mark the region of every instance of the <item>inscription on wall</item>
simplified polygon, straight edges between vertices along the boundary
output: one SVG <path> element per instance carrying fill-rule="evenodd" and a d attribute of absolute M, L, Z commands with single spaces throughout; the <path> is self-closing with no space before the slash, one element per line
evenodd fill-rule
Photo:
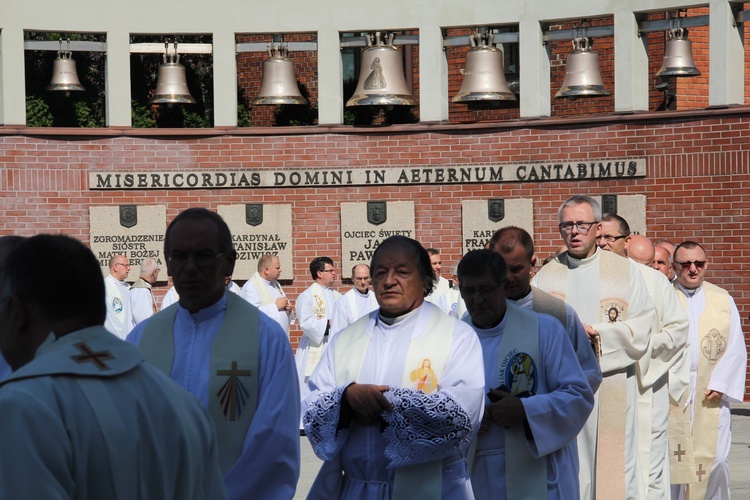
<path fill-rule="evenodd" d="M 250 279 L 257 270 L 257 263 L 261 256 L 269 252 L 279 257 L 282 270 L 281 280 L 293 280 L 292 251 L 292 224 L 291 205 L 287 204 L 278 205 L 258 204 L 218 205 L 217 211 L 229 225 L 238 257 L 234 270 L 233 279 L 240 280 Z"/>
<path fill-rule="evenodd" d="M 89 190 L 195 189 L 276 188 L 400 185 L 493 183 L 510 182 L 571 181 L 644 177 L 646 174 L 646 161 L 642 158 L 625 159 L 584 159 L 561 162 L 485 165 L 475 165 L 340 169 L 288 169 L 266 170 L 232 168 L 215 170 L 144 172 L 89 172 Z"/>
<path fill-rule="evenodd" d="M 108 263 L 110 258 L 117 254 L 123 254 L 128 258 L 131 266 L 127 281 L 135 281 L 139 275 L 139 267 L 144 258 L 150 257 L 156 259 L 160 269 L 158 281 L 167 281 L 166 263 L 163 254 L 163 245 L 166 226 L 166 207 L 162 205 L 156 206 L 90 206 L 90 246 L 99 261 L 104 276 L 109 275 Z"/>

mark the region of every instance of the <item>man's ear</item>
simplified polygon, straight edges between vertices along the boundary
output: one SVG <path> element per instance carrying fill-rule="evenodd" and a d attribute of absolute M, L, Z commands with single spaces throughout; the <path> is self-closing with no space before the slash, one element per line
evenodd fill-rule
<path fill-rule="evenodd" d="M 12 336 L 21 336 L 25 333 L 29 315 L 26 304 L 16 295 L 11 295 L 8 299 L 6 306 L 8 312 L 7 317 L 7 324 L 2 327 L 8 329 Z"/>
<path fill-rule="evenodd" d="M 531 268 L 532 268 L 536 267 L 537 263 L 537 258 L 534 254 L 531 258 L 530 262 Z"/>

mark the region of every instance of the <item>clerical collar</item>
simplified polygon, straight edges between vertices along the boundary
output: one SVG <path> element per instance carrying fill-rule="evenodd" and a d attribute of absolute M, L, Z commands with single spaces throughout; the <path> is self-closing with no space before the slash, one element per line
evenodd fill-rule
<path fill-rule="evenodd" d="M 358 289 L 354 288 L 353 289 L 357 295 L 364 298 L 368 297 L 370 291 L 368 288 L 366 293 L 364 293 L 360 292 Z"/>
<path fill-rule="evenodd" d="M 599 253 L 603 251 L 598 247 L 596 247 L 594 252 L 591 256 L 581 259 L 575 257 L 570 254 L 568 250 L 567 255 L 567 261 L 568 267 L 574 269 L 580 267 L 588 266 L 596 263 L 599 257 Z"/>
<path fill-rule="evenodd" d="M 528 293 L 523 297 L 519 299 L 516 299 L 516 300 L 508 298 L 508 300 L 512 302 L 521 307 L 523 307 L 528 303 L 532 302 L 533 298 L 533 292 L 531 288 Z"/>
<path fill-rule="evenodd" d="M 688 289 L 682 285 L 678 282 L 677 285 L 680 290 L 686 295 L 691 298 L 702 288 L 702 285 L 694 289 Z"/>
<path fill-rule="evenodd" d="M 417 312 L 421 308 L 417 307 L 417 308 L 403 315 L 396 317 L 392 318 L 388 318 L 384 317 L 379 312 L 379 320 L 387 325 L 391 326 L 395 324 L 399 323 L 409 318 Z"/>

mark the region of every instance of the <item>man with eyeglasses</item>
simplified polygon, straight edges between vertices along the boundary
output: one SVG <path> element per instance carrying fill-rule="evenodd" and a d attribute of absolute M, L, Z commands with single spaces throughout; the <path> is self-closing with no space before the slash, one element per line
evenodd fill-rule
<path fill-rule="evenodd" d="M 262 256 L 259 260 L 257 266 L 257 272 L 246 282 L 241 291 L 241 296 L 277 322 L 289 337 L 290 325 L 293 321 L 293 308 L 292 303 L 287 297 L 278 281 L 281 275 L 281 264 L 278 257 L 270 253 Z"/>
<path fill-rule="evenodd" d="M 534 286 L 563 299 L 574 308 L 583 324 L 599 360 L 603 381 L 597 393 L 597 403 L 586 425 L 578 437 L 580 468 L 579 476 L 582 499 L 603 498 L 645 498 L 645 490 L 637 454 L 637 419 L 635 403 L 637 363 L 647 351 L 650 331 L 655 312 L 646 287 L 635 263 L 610 252 L 603 252 L 597 245 L 597 237 L 601 235 L 601 208 L 598 202 L 588 196 L 573 196 L 564 202 L 558 211 L 559 229 L 567 250 L 539 270 L 532 282 Z M 608 313 L 614 307 L 618 312 L 616 321 L 610 323 Z"/>
<path fill-rule="evenodd" d="M 474 496 L 479 499 L 510 498 L 527 498 L 570 499 L 578 497 L 578 460 L 575 441 L 594 405 L 594 396 L 571 343 L 560 322 L 552 316 L 521 308 L 506 299 L 507 266 L 502 257 L 492 250 L 474 250 L 466 254 L 458 265 L 459 285 L 468 313 L 463 320 L 474 328 L 482 348 L 485 378 L 485 410 L 478 435 L 471 476 Z"/>
<path fill-rule="evenodd" d="M 625 250 L 631 237 L 631 232 L 627 221 L 623 218 L 615 214 L 606 213 L 602 215 L 601 224 L 601 232 L 597 237 L 597 245 L 603 250 L 612 251 L 618 255 L 625 256 Z"/>
<path fill-rule="evenodd" d="M 673 455 L 685 450 L 680 459 L 672 459 L 672 498 L 728 499 L 730 483 L 728 460 L 731 443 L 730 403 L 743 402 L 747 355 L 739 314 L 733 298 L 723 289 L 704 280 L 708 262 L 705 251 L 701 245 L 692 241 L 687 241 L 675 247 L 673 267 L 678 279 L 675 286 L 679 300 L 685 306 L 689 320 L 690 388 L 680 401 L 680 408 L 688 407 L 689 411 L 674 412 L 670 414 L 670 442 L 673 446 Z"/>
<path fill-rule="evenodd" d="M 157 261 L 152 258 L 145 258 L 142 262 L 140 268 L 140 276 L 129 289 L 129 294 L 132 308 L 133 326 L 134 326 L 155 314 L 159 310 L 154 297 L 152 288 L 157 279 L 160 271 Z"/>
<path fill-rule="evenodd" d="M 602 221 L 602 234 L 612 235 L 619 230 L 622 234 L 629 233 L 625 244 L 606 245 L 602 248 L 635 261 L 647 287 L 656 312 L 647 354 L 640 359 L 637 373 L 638 391 L 636 395 L 638 408 L 638 443 L 639 457 L 648 499 L 658 500 L 668 497 L 670 485 L 668 439 L 669 393 L 675 394 L 677 401 L 685 390 L 684 375 L 670 377 L 670 373 L 679 368 L 687 345 L 688 335 L 688 318 L 680 304 L 670 282 L 658 271 L 652 268 L 654 249 L 650 241 L 642 235 L 631 235 L 626 221 L 618 215 L 609 214 Z"/>
<path fill-rule="evenodd" d="M 194 395 L 210 413 L 217 431 L 219 447 L 219 463 L 229 499 L 266 498 L 293 498 L 300 470 L 299 433 L 300 403 L 294 362 L 289 341 L 277 323 L 236 294 L 226 290 L 226 277 L 232 275 L 237 257 L 229 227 L 218 214 L 203 208 L 190 208 L 178 214 L 168 226 L 164 240 L 164 253 L 167 259 L 167 268 L 179 296 L 178 302 L 136 326 L 127 341 L 137 344 L 147 361 L 163 371 Z"/>
<path fill-rule="evenodd" d="M 309 394 L 307 383 L 310 376 L 317 365 L 327 345 L 331 331 L 331 320 L 335 303 L 342 295 L 333 288 L 336 276 L 332 258 L 321 256 L 312 260 L 309 267 L 313 284 L 298 297 L 295 306 L 296 313 L 302 333 L 295 356 L 295 360 L 299 380 L 300 394 L 303 399 Z"/>
<path fill-rule="evenodd" d="M 366 315 L 379 307 L 373 291 L 369 289 L 371 281 L 370 268 L 366 263 L 353 266 L 351 278 L 354 286 L 340 298 L 336 301 L 331 322 L 331 332 L 334 334 L 341 330 L 361 317 Z"/>
<path fill-rule="evenodd" d="M 131 302 L 129 292 L 130 286 L 126 279 L 129 273 L 130 267 L 127 257 L 121 254 L 118 254 L 111 257 L 109 263 L 109 273 L 104 279 L 106 295 L 106 303 L 107 311 L 106 320 L 104 325 L 106 329 L 119 338 L 125 340 L 133 327 L 133 320 Z"/>

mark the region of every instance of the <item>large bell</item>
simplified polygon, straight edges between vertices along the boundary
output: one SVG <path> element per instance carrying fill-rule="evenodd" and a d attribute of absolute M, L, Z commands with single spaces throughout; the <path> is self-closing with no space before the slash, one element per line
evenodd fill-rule
<path fill-rule="evenodd" d="M 179 55 L 177 52 L 177 44 L 175 44 L 174 54 L 170 54 L 165 50 L 163 61 L 158 70 L 158 77 L 155 95 L 149 100 L 149 104 L 195 104 L 196 100 L 192 96 L 187 85 L 185 67 L 179 63 Z"/>
<path fill-rule="evenodd" d="M 679 77 L 700 75 L 702 73 L 696 68 L 692 54 L 692 43 L 688 38 L 688 30 L 684 28 L 677 28 L 668 31 L 668 39 L 666 43 L 663 64 L 659 71 L 656 74 L 657 77 L 664 77 L 675 76 Z"/>
<path fill-rule="evenodd" d="M 573 38 L 574 51 L 567 56 L 566 65 L 566 71 L 562 87 L 555 95 L 556 98 L 567 97 L 573 100 L 580 97 L 597 97 L 611 95 L 604 87 L 599 68 L 599 58 L 597 53 L 592 50 L 593 43 L 590 37 Z"/>
<path fill-rule="evenodd" d="M 46 90 L 51 91 L 63 91 L 67 94 L 71 91 L 81 91 L 85 90 L 78 78 L 75 61 L 72 57 L 72 52 L 68 50 L 60 50 L 56 58 L 53 62 L 53 72 L 51 81 Z"/>
<path fill-rule="evenodd" d="M 397 105 L 414 106 L 418 104 L 407 85 L 403 71 L 402 54 L 400 49 L 392 44 L 394 35 L 390 34 L 386 42 L 381 41 L 381 33 L 376 31 L 374 46 L 369 36 L 367 37 L 367 46 L 362 50 L 360 76 L 353 96 L 347 101 L 346 106 L 386 106 Z"/>
<path fill-rule="evenodd" d="M 294 69 L 294 63 L 288 56 L 288 47 L 279 45 L 275 47 L 269 47 L 268 52 L 269 58 L 263 62 L 261 86 L 257 97 L 252 101 L 252 105 L 306 105 L 307 101 L 301 94 L 298 87 Z"/>
<path fill-rule="evenodd" d="M 466 55 L 466 68 L 460 72 L 464 75 L 462 84 L 457 95 L 453 98 L 451 102 L 466 102 L 516 100 L 515 94 L 509 89 L 504 75 L 503 52 L 492 44 L 493 35 L 490 34 L 487 43 L 484 43 L 484 36 L 478 33 L 469 36 L 471 47 Z"/>

